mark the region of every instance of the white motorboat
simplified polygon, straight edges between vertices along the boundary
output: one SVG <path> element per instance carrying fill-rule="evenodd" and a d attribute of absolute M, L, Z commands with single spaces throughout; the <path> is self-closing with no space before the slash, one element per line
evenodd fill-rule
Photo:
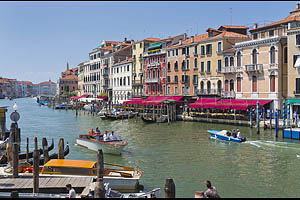
<path fill-rule="evenodd" d="M 89 135 L 81 135 L 77 138 L 76 139 L 76 143 L 77 145 L 85 147 L 91 150 L 97 151 L 100 149 L 102 149 L 103 153 L 114 154 L 120 155 L 122 151 L 128 143 L 128 142 L 121 140 L 106 141 L 100 140 L 96 137 L 100 137 L 99 136 Z"/>

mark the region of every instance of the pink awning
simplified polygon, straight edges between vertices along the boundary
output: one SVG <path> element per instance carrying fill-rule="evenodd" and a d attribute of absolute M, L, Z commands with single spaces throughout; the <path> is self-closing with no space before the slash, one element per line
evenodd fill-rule
<path fill-rule="evenodd" d="M 90 95 L 83 95 L 78 98 L 86 98 Z"/>
<path fill-rule="evenodd" d="M 109 97 L 105 96 L 97 96 L 97 99 L 107 99 Z"/>
<path fill-rule="evenodd" d="M 147 98 L 143 103 L 143 105 L 154 105 L 156 106 L 166 100 L 175 100 L 173 101 L 177 102 L 183 98 L 183 96 L 151 96 Z"/>
<path fill-rule="evenodd" d="M 77 99 L 81 98 L 77 96 L 74 96 L 70 97 L 70 99 Z"/>

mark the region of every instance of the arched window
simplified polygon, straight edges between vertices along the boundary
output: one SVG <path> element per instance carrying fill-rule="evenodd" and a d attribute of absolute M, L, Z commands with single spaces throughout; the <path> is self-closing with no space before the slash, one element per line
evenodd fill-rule
<path fill-rule="evenodd" d="M 228 64 L 229 61 L 227 56 L 225 59 L 225 67 L 229 66 L 229 62 Z"/>
<path fill-rule="evenodd" d="M 275 75 L 270 75 L 270 92 L 275 92 Z"/>
<path fill-rule="evenodd" d="M 201 91 L 203 94 L 204 88 L 204 83 L 205 82 L 201 81 L 200 86 Z"/>
<path fill-rule="evenodd" d="M 198 66 L 197 57 L 196 59 L 195 57 L 194 62 L 194 68 L 196 68 L 197 70 Z"/>
<path fill-rule="evenodd" d="M 252 52 L 252 64 L 257 64 L 257 54 L 258 54 L 256 49 L 255 48 Z"/>
<path fill-rule="evenodd" d="M 241 77 L 237 77 L 237 92 L 241 92 Z"/>
<path fill-rule="evenodd" d="M 230 66 L 234 66 L 234 58 L 232 57 L 230 57 Z"/>
<path fill-rule="evenodd" d="M 285 64 L 288 63 L 288 51 L 286 46 L 284 49 L 284 62 Z"/>
<path fill-rule="evenodd" d="M 153 69 L 152 72 L 152 78 L 155 78 L 155 69 Z"/>
<path fill-rule="evenodd" d="M 271 64 L 275 63 L 275 48 L 273 45 L 270 50 L 270 62 Z"/>
<path fill-rule="evenodd" d="M 207 93 L 210 94 L 211 88 L 211 82 L 209 80 L 207 83 Z"/>
<path fill-rule="evenodd" d="M 217 84 L 218 92 L 219 94 L 221 92 L 222 88 L 222 84 L 221 80 L 218 80 Z"/>
<path fill-rule="evenodd" d="M 234 80 L 232 78 L 230 81 L 230 91 L 234 91 Z"/>
<path fill-rule="evenodd" d="M 252 78 L 252 92 L 257 92 L 257 78 L 258 77 L 254 76 Z"/>
<path fill-rule="evenodd" d="M 225 80 L 225 91 L 228 91 L 228 80 Z"/>

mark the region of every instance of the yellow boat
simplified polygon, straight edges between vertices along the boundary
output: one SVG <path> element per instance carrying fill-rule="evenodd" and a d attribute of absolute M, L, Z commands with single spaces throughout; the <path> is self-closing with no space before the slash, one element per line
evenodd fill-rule
<path fill-rule="evenodd" d="M 142 175 L 139 169 L 135 172 L 134 168 L 125 166 L 108 163 L 104 163 L 104 166 L 111 166 L 114 168 L 104 168 L 104 175 L 103 177 L 104 183 L 109 183 L 110 187 L 114 190 L 129 191 L 135 191 L 140 189 L 139 180 Z M 59 159 L 52 159 L 44 165 L 41 171 L 41 174 L 64 175 L 90 176 L 96 176 L 97 170 L 96 162 L 94 161 L 77 160 Z"/>

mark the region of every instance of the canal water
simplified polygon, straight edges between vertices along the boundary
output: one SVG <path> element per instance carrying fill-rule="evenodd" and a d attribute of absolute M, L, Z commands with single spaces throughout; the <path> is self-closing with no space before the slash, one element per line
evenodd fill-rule
<path fill-rule="evenodd" d="M 26 136 L 30 138 L 30 148 L 33 148 L 33 137 L 38 135 L 39 146 L 41 146 L 42 137 L 46 137 L 49 143 L 54 137 L 56 152 L 59 138 L 63 137 L 70 145 L 70 152 L 67 159 L 96 160 L 96 152 L 75 145 L 75 139 L 78 135 L 87 133 L 89 129 L 98 127 L 102 130 L 114 131 L 129 143 L 122 156 L 104 155 L 105 162 L 125 165 L 135 167 L 140 167 L 143 173 L 140 183 L 144 185 L 147 191 L 157 187 L 161 187 L 161 197 L 164 193 L 163 190 L 166 178 L 173 178 L 176 186 L 176 197 L 194 197 L 194 191 L 205 190 L 205 181 L 210 180 L 217 190 L 221 197 L 300 197 L 298 186 L 300 179 L 300 148 L 299 141 L 282 140 L 281 133 L 276 139 L 274 131 L 264 130 L 258 135 L 255 128 L 251 129 L 247 127 L 238 127 L 248 141 L 241 144 L 212 140 L 206 131 L 210 129 L 217 130 L 238 128 L 233 126 L 195 122 L 176 122 L 169 125 L 165 124 L 147 124 L 139 119 L 121 120 L 114 121 L 102 120 L 98 117 L 80 113 L 77 118 L 73 110 L 54 110 L 45 106 L 39 106 L 34 99 L 28 98 L 10 100 L 0 100 L 0 106 L 9 106 L 7 116 L 7 127 L 9 128 L 11 121 L 8 117 L 12 111 L 12 105 L 16 102 L 19 108 L 20 117 L 19 126 L 21 130 L 23 148 L 25 146 Z"/>

